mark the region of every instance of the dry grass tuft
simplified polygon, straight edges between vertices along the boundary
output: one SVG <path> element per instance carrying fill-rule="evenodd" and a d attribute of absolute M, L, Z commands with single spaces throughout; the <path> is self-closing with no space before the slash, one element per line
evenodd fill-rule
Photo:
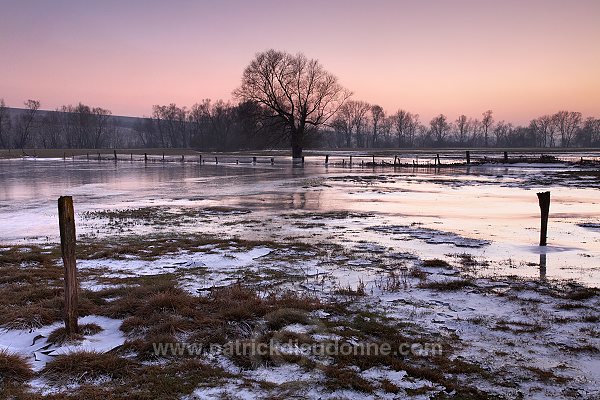
<path fill-rule="evenodd" d="M 11 353 L 5 350 L 0 350 L 0 386 L 19 384 L 26 382 L 31 379 L 34 375 L 28 362 L 20 355 Z"/>
<path fill-rule="evenodd" d="M 79 326 L 79 334 L 68 336 L 64 327 L 60 327 L 49 334 L 47 340 L 48 343 L 57 344 L 76 342 L 83 340 L 86 336 L 90 336 L 99 333 L 104 330 L 98 325 L 93 323 L 89 324 L 84 324 Z"/>
<path fill-rule="evenodd" d="M 453 279 L 449 280 L 426 282 L 419 283 L 419 287 L 422 288 L 440 291 L 458 291 L 470 287 L 474 287 L 475 285 L 471 280 L 467 279 Z"/>
<path fill-rule="evenodd" d="M 126 359 L 120 357 L 112 353 L 105 353 L 84 350 L 58 356 L 46 364 L 42 371 L 42 375 L 49 381 L 56 384 L 75 383 L 89 383 L 101 378 L 116 379 L 126 378 L 131 376 L 134 363 Z"/>

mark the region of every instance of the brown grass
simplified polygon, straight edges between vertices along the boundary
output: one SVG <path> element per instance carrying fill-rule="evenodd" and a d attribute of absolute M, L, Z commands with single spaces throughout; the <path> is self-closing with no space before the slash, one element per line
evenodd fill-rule
<path fill-rule="evenodd" d="M 20 355 L 11 353 L 5 350 L 0 350 L 0 386 L 18 384 L 26 382 L 34 376 L 34 375 L 28 362 Z"/>
<path fill-rule="evenodd" d="M 51 382 L 57 384 L 63 384 L 69 382 L 83 383 L 88 382 L 92 382 L 98 378 L 121 379 L 131 376 L 133 363 L 112 353 L 104 353 L 93 351 L 79 351 L 57 356 L 52 360 L 46 364 L 42 371 L 42 375 Z"/>
<path fill-rule="evenodd" d="M 59 344 L 81 341 L 87 336 L 95 335 L 103 330 L 99 325 L 91 323 L 92 324 L 84 324 L 79 326 L 79 333 L 77 334 L 67 335 L 65 327 L 60 327 L 49 334 L 47 340 L 48 343 Z"/>
<path fill-rule="evenodd" d="M 454 280 L 449 280 L 426 282 L 421 282 L 418 287 L 432 290 L 443 291 L 457 291 L 462 290 L 468 287 L 475 287 L 474 283 L 470 280 L 466 279 L 452 279 Z"/>

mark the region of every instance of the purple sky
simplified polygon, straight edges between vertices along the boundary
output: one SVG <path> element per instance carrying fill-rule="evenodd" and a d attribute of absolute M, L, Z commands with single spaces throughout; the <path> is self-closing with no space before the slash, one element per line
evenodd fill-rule
<path fill-rule="evenodd" d="M 153 104 L 175 103 L 189 106 L 206 98 L 228 100 L 240 80 L 242 72 L 256 52 L 271 48 L 302 53 L 317 59 L 354 93 L 354 98 L 380 104 L 390 113 L 402 108 L 421 114 L 424 121 L 441 112 L 453 120 L 461 113 L 476 117 L 489 108 L 494 110 L 496 118 L 523 123 L 534 117 L 564 109 L 580 111 L 587 116 L 600 115 L 600 1 L 299 1 L 92 1 L 28 1 L 0 0 L 0 96 L 11 106 L 19 106 L 28 98 L 39 99 L 45 109 L 81 102 L 111 109 L 115 115 L 149 115 Z"/>

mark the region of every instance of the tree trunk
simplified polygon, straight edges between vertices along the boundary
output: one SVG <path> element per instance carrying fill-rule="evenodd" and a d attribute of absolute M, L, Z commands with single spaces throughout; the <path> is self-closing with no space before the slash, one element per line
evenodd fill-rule
<path fill-rule="evenodd" d="M 303 150 L 302 145 L 304 133 L 303 130 L 297 129 L 292 131 L 291 139 L 292 149 L 292 158 L 295 159 L 301 159 L 302 157 L 302 152 Z"/>

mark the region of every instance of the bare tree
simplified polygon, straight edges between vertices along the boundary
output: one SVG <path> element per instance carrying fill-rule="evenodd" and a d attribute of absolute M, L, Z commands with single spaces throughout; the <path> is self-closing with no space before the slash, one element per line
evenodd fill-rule
<path fill-rule="evenodd" d="M 24 104 L 26 108 L 20 117 L 16 128 L 15 147 L 17 148 L 24 149 L 26 145 L 30 142 L 33 131 L 35 126 L 36 120 L 36 116 L 40 106 L 40 101 L 28 99 Z"/>
<path fill-rule="evenodd" d="M 379 134 L 381 124 L 385 118 L 385 113 L 382 107 L 378 105 L 373 105 L 370 110 L 371 114 L 372 131 L 371 146 L 375 148 Z"/>
<path fill-rule="evenodd" d="M 505 121 L 501 121 L 496 124 L 493 130 L 495 137 L 496 142 L 496 146 L 501 146 L 508 145 L 509 141 L 509 137 L 513 129 L 512 124 L 503 122 Z"/>
<path fill-rule="evenodd" d="M 5 104 L 4 99 L 0 99 L 0 148 L 9 148 L 11 140 L 10 129 L 11 131 L 11 119 L 9 114 L 8 109 Z"/>
<path fill-rule="evenodd" d="M 561 136 L 561 147 L 570 147 L 572 141 L 576 133 L 579 128 L 582 121 L 582 114 L 579 112 L 560 111 L 554 115 L 556 126 Z"/>
<path fill-rule="evenodd" d="M 246 101 L 253 101 L 270 110 L 283 124 L 286 129 L 284 134 L 291 139 L 292 154 L 293 158 L 301 158 L 305 137 L 310 127 L 316 128 L 326 123 L 349 97 L 351 93 L 345 90 L 338 82 L 336 77 L 323 69 L 317 60 L 309 59 L 302 54 L 292 55 L 288 53 L 274 50 L 269 50 L 258 54 L 244 71 L 241 86 L 234 91 L 234 97 Z"/>
<path fill-rule="evenodd" d="M 396 132 L 397 136 L 398 143 L 398 147 L 407 146 L 413 146 L 414 142 L 415 136 L 418 130 L 419 120 L 419 114 L 413 114 L 405 110 L 401 109 L 394 115 Z"/>
<path fill-rule="evenodd" d="M 100 107 L 96 107 L 91 110 L 93 118 L 94 129 L 93 146 L 95 148 L 101 148 L 106 141 L 106 137 L 109 131 L 109 126 L 111 114 L 112 114 L 110 110 L 104 109 Z"/>
<path fill-rule="evenodd" d="M 445 144 L 446 138 L 450 129 L 450 125 L 447 121 L 447 116 L 441 114 L 434 118 L 430 122 L 430 128 L 432 137 L 434 140 L 436 145 L 441 145 Z"/>
<path fill-rule="evenodd" d="M 469 124 L 467 116 L 461 114 L 457 119 L 455 124 L 456 128 L 456 139 L 458 143 L 462 145 L 466 144 L 468 138 Z"/>
<path fill-rule="evenodd" d="M 488 134 L 494 122 L 493 115 L 492 117 L 493 111 L 491 110 L 487 110 L 486 112 L 482 113 L 482 119 L 481 124 L 484 136 L 484 143 L 485 147 L 488 147 L 489 143 L 488 136 Z"/>

